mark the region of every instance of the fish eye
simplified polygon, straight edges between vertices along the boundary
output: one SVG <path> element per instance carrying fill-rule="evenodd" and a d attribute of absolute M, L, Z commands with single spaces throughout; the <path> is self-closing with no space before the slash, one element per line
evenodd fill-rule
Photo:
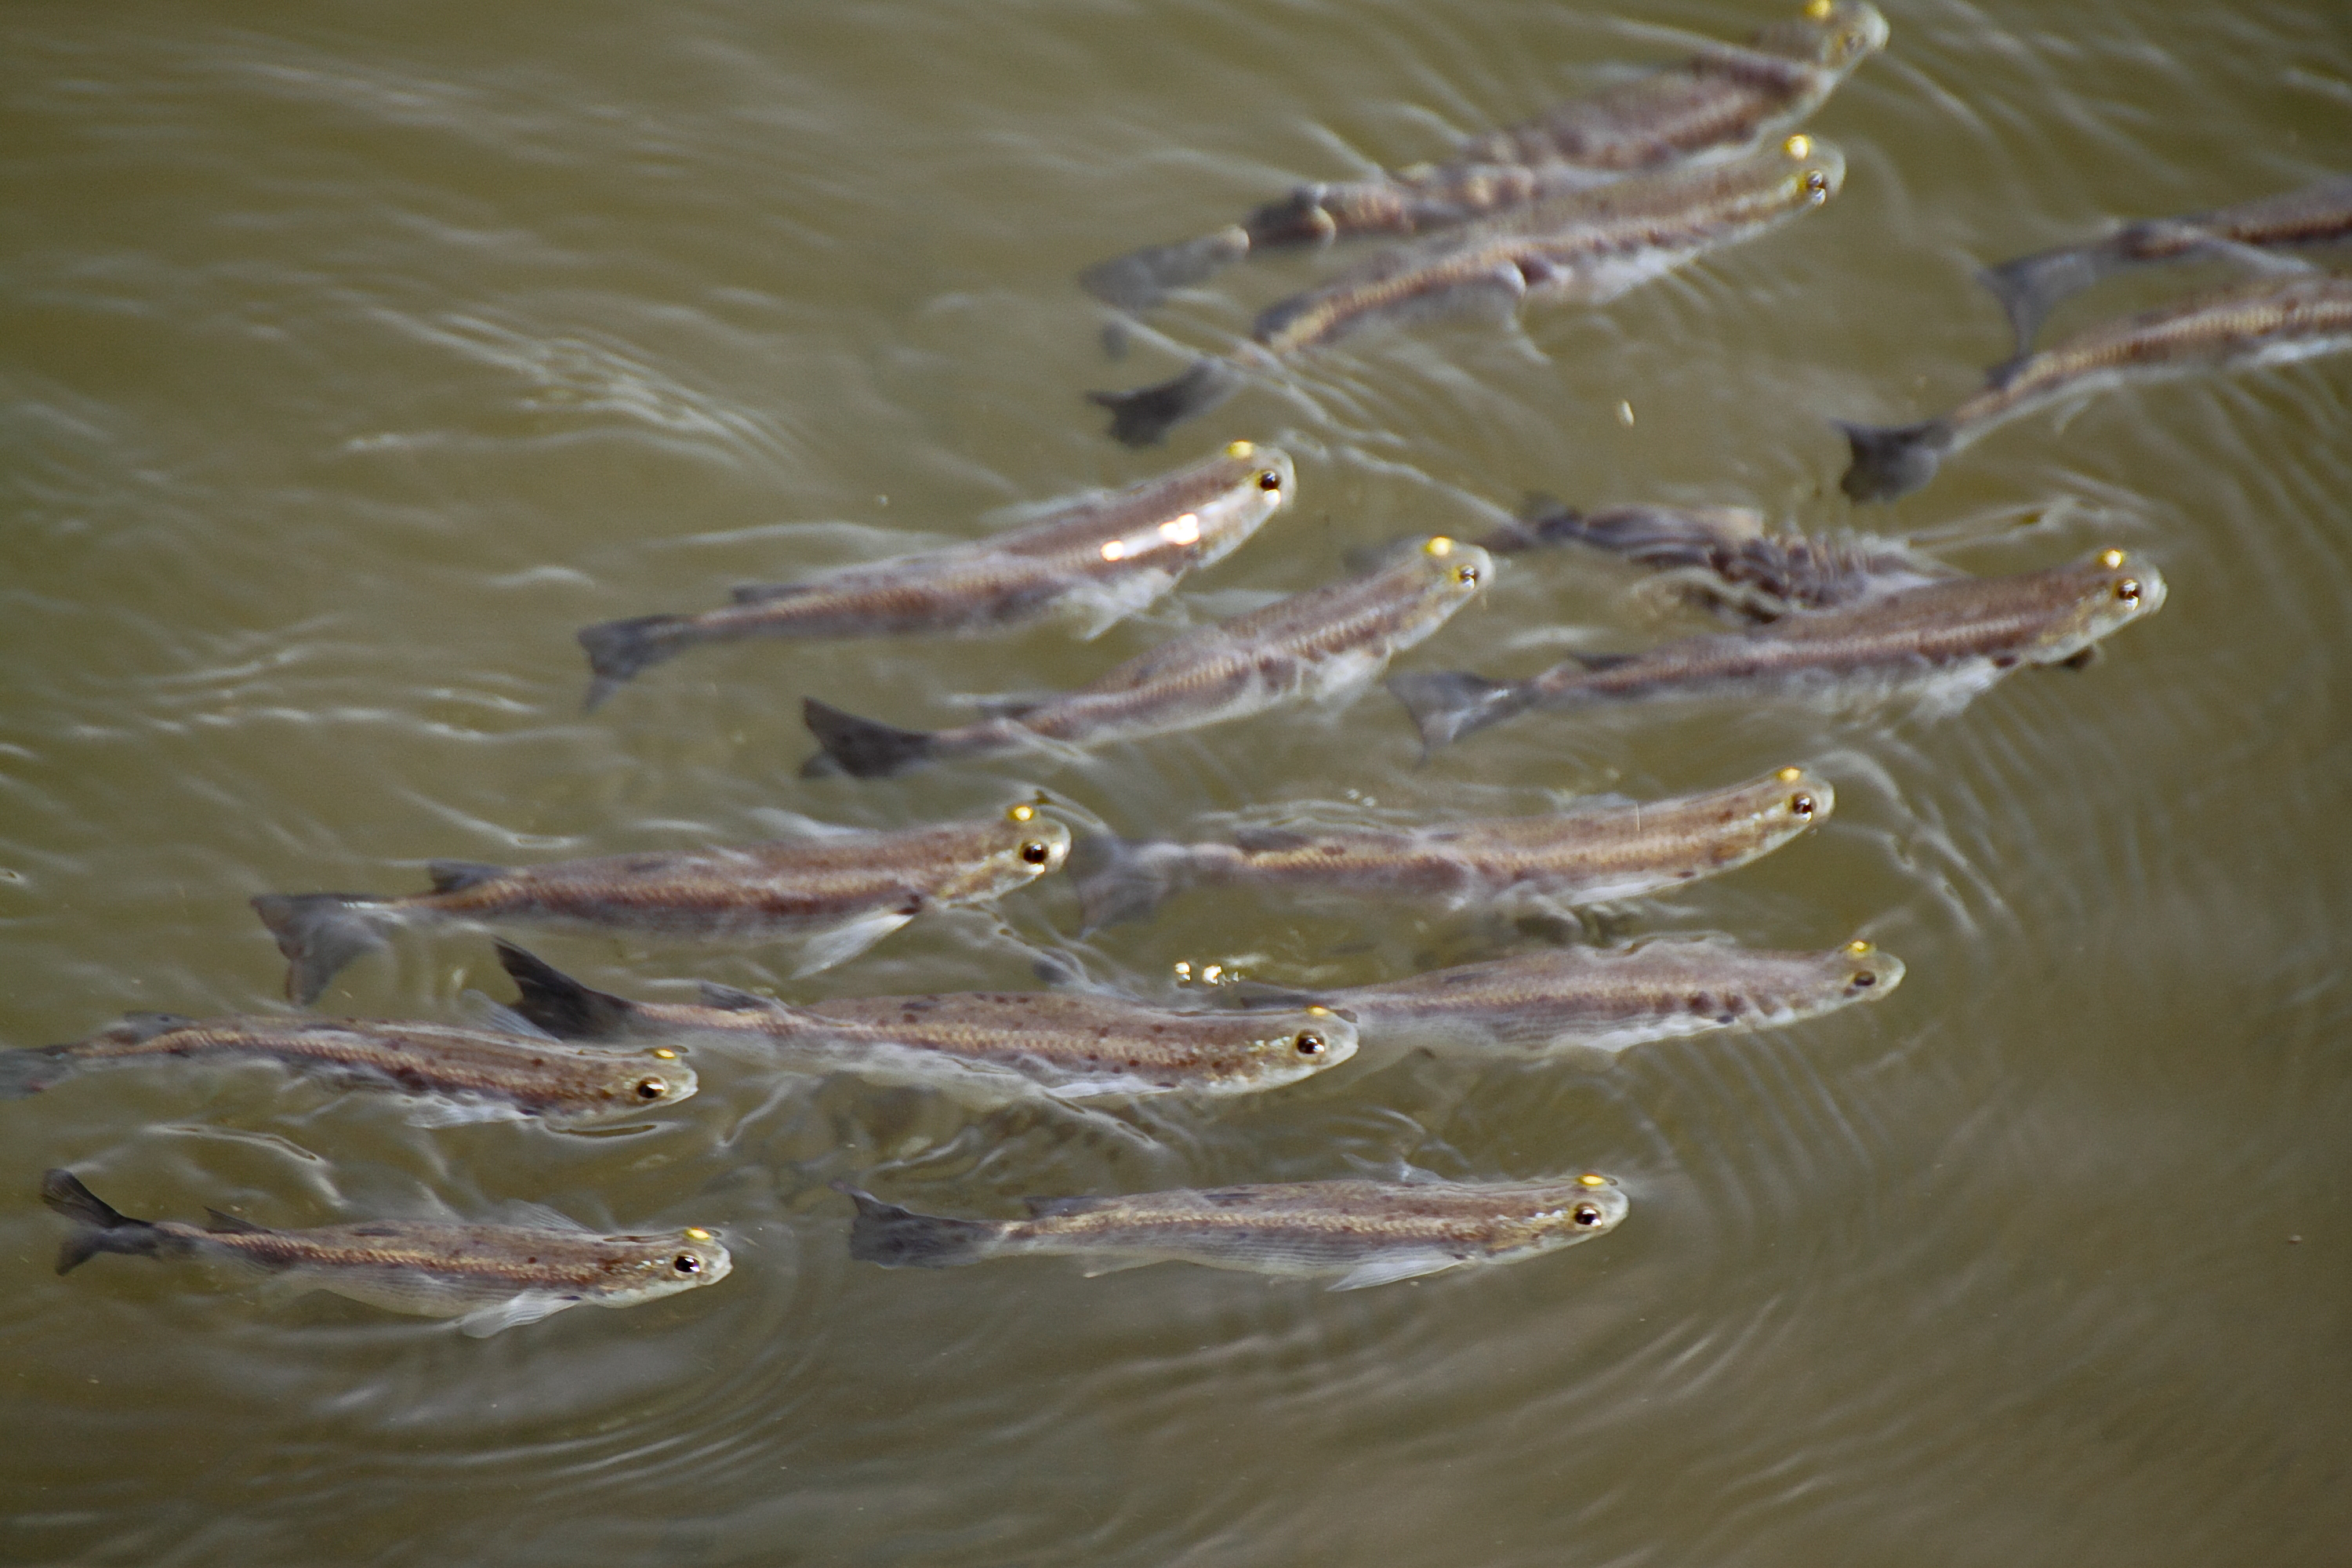
<path fill-rule="evenodd" d="M 1282 485 L 1281 474 L 1275 470 L 1269 469 L 1261 472 L 1257 477 L 1256 484 L 1262 490 L 1269 492 L 1280 491 Z"/>
<path fill-rule="evenodd" d="M 658 1077 L 647 1077 L 637 1081 L 634 1087 L 636 1095 L 641 1100 L 653 1101 L 661 1099 L 667 1091 L 668 1087 L 665 1079 Z"/>
<path fill-rule="evenodd" d="M 1577 1205 L 1572 1215 L 1578 1225 L 1587 1226 L 1598 1225 L 1603 1216 L 1600 1206 L 1587 1203 Z"/>
<path fill-rule="evenodd" d="M 1874 986 L 1876 982 L 1876 974 L 1866 971 L 1853 973 L 1850 981 L 1851 986 L 1855 989 L 1864 989 Z"/>
<path fill-rule="evenodd" d="M 1475 586 L 1479 583 L 1481 575 L 1480 570 L 1476 566 L 1465 564 L 1456 569 L 1454 576 L 1456 582 L 1465 586 Z"/>
<path fill-rule="evenodd" d="M 1816 201 L 1825 200 L 1828 195 L 1829 182 L 1827 175 L 1822 171 L 1813 170 L 1807 173 L 1804 179 L 1804 187 Z"/>
<path fill-rule="evenodd" d="M 1048 845 L 1039 840 L 1027 840 L 1021 846 L 1020 854 L 1023 860 L 1032 866 L 1043 868 L 1051 858 L 1051 851 Z"/>
<path fill-rule="evenodd" d="M 2114 593 L 2116 599 L 2126 604 L 2137 603 L 2142 593 L 2141 585 L 2137 579 L 2126 578 L 2115 584 Z"/>
<path fill-rule="evenodd" d="M 1326 1048 L 1326 1042 L 1321 1036 L 1311 1031 L 1299 1033 L 1295 1041 L 1296 1050 L 1303 1057 L 1313 1058 L 1323 1054 Z"/>
<path fill-rule="evenodd" d="M 1789 802 L 1789 810 L 1797 817 L 1809 819 L 1814 815 L 1816 808 L 1814 798 L 1809 794 L 1801 792 L 1791 796 Z"/>
<path fill-rule="evenodd" d="M 671 1268 L 677 1275 L 689 1277 L 700 1273 L 703 1268 L 702 1260 L 694 1254 L 682 1252 L 674 1257 L 671 1262 Z"/>

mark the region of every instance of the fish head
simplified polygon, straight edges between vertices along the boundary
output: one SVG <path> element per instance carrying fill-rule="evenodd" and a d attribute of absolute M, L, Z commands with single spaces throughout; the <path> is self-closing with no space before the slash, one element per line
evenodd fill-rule
<path fill-rule="evenodd" d="M 988 875 L 984 879 L 1001 889 L 1022 885 L 1061 869 L 1067 861 L 1073 843 L 1073 834 L 1066 824 L 1041 814 L 1034 804 L 1024 803 L 1007 808 L 1001 825 L 992 830 L 986 857 Z"/>
<path fill-rule="evenodd" d="M 1557 1205 L 1537 1211 L 1527 1222 L 1522 1247 L 1507 1250 L 1549 1250 L 1605 1234 L 1621 1224 L 1630 1213 L 1630 1199 L 1615 1180 L 1594 1172 L 1577 1176 Z"/>
<path fill-rule="evenodd" d="M 1217 459 L 1225 482 L 1218 493 L 1179 519 L 1159 525 L 1163 535 L 1172 529 L 1191 519 L 1190 528 L 1199 545 L 1198 560 L 1204 564 L 1219 560 L 1254 535 L 1271 518 L 1291 503 L 1297 489 L 1296 468 L 1286 452 L 1244 439 L 1231 442 Z"/>
<path fill-rule="evenodd" d="M 1730 809 L 1743 813 L 1759 848 L 1775 847 L 1825 819 L 1835 810 L 1835 790 L 1829 781 L 1816 772 L 1798 765 L 1788 765 L 1745 787 Z"/>
<path fill-rule="evenodd" d="M 2036 662 L 2053 663 L 2076 656 L 2122 626 L 2160 608 L 2168 594 L 2166 582 L 2151 563 L 2132 557 L 2118 549 L 2106 549 L 2063 574 L 2068 603 L 2032 657 Z"/>
<path fill-rule="evenodd" d="M 677 1049 L 665 1046 L 614 1058 L 595 1092 L 596 1104 L 593 1114 L 620 1114 L 678 1103 L 695 1095 L 699 1086 L 695 1071 L 682 1060 Z"/>
<path fill-rule="evenodd" d="M 1808 0 L 1798 19 L 1775 31 L 1775 39 L 1781 47 L 1770 50 L 1804 59 L 1843 75 L 1862 60 L 1885 47 L 1891 36 L 1886 17 L 1866 0 Z"/>
<path fill-rule="evenodd" d="M 1825 964 L 1832 994 L 1824 1005 L 1836 1005 L 1850 1001 L 1872 1000 L 1882 997 L 1900 984 L 1906 969 L 1902 960 L 1859 937 L 1830 954 Z"/>
<path fill-rule="evenodd" d="M 666 1234 L 606 1237 L 609 1253 L 603 1262 L 593 1300 L 606 1306 L 623 1307 L 715 1283 L 731 1272 L 731 1255 L 714 1230 L 695 1226 Z"/>
<path fill-rule="evenodd" d="M 1213 1067 L 1190 1079 L 1194 1087 L 1207 1093 L 1246 1093 L 1275 1088 L 1312 1076 L 1353 1058 L 1360 1046 L 1357 1026 L 1349 1016 L 1317 1004 L 1301 1008 L 1265 1012 L 1252 1011 L 1213 1016 L 1202 1025 L 1213 1036 Z"/>
<path fill-rule="evenodd" d="M 1766 167 L 1778 170 L 1772 188 L 1777 207 L 1782 210 L 1797 210 L 1823 205 L 1841 190 L 1845 173 L 1845 158 L 1837 147 L 1806 132 L 1797 132 L 1784 139 L 1778 149 L 1763 155 Z"/>
<path fill-rule="evenodd" d="M 1289 505 L 1297 489 L 1294 460 L 1282 449 L 1246 440 L 1230 442 L 1222 456 L 1232 466 L 1236 489 L 1245 495 L 1255 493 L 1265 516 Z"/>

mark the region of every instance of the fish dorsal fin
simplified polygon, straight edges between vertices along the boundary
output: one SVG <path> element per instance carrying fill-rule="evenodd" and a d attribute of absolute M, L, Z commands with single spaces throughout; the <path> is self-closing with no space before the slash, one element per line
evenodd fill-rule
<path fill-rule="evenodd" d="M 773 999 L 748 991 L 713 982 L 704 981 L 699 984 L 699 1002 L 704 1007 L 730 1012 L 772 1012 L 782 1010 L 782 1005 Z"/>
<path fill-rule="evenodd" d="M 798 583 L 784 584 L 760 584 L 737 585 L 730 590 L 730 598 L 737 605 L 755 605 L 801 595 L 812 591 L 813 584 Z"/>
<path fill-rule="evenodd" d="M 1571 652 L 1569 657 L 1588 670 L 1600 671 L 1620 667 L 1632 662 L 1640 656 L 1625 653 L 1582 653 Z"/>
<path fill-rule="evenodd" d="M 1018 719 L 1041 708 L 1050 698 L 1043 696 L 1020 695 L 983 698 L 973 700 L 972 706 L 984 719 Z"/>
<path fill-rule="evenodd" d="M 637 1007 L 627 999 L 592 989 L 510 942 L 500 940 L 496 944 L 500 963 L 521 993 L 513 1009 L 529 1023 L 560 1039 L 611 1037 L 630 1033 Z"/>
<path fill-rule="evenodd" d="M 215 1234 L 265 1234 L 268 1227 L 209 1206 L 205 1211 L 207 1230 Z"/>
<path fill-rule="evenodd" d="M 1112 1200 L 1096 1196 L 1027 1196 L 1021 1199 L 1032 1218 L 1043 1218 L 1092 1212 L 1108 1205 Z"/>
<path fill-rule="evenodd" d="M 195 1022 L 188 1016 L 158 1012 L 132 1012 L 125 1015 L 108 1033 L 115 1037 L 134 1043 L 142 1042 Z"/>
<path fill-rule="evenodd" d="M 503 1205 L 500 1222 L 521 1228 L 555 1232 L 576 1236 L 585 1236 L 600 1234 L 592 1227 L 566 1214 L 542 1204 L 517 1201 Z"/>
<path fill-rule="evenodd" d="M 1313 837 L 1292 830 L 1269 827 L 1255 826 L 1239 828 L 1233 834 L 1233 841 L 1236 847 L 1249 853 L 1273 853 L 1291 851 L 1306 848 L 1315 841 Z"/>
<path fill-rule="evenodd" d="M 451 860 L 433 860 L 426 863 L 425 868 L 435 894 L 460 891 L 508 875 L 507 868 L 482 863 Z"/>

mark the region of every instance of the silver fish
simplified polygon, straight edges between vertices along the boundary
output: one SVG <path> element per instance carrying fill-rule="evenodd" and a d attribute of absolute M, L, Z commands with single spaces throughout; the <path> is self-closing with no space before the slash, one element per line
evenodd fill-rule
<path fill-rule="evenodd" d="M 1093 494 L 1061 505 L 1034 522 L 967 544 L 828 572 L 793 583 L 738 587 L 733 605 L 693 615 L 657 615 L 604 623 L 578 633 L 594 675 L 586 705 L 592 710 L 639 670 L 698 644 L 755 637 L 845 637 L 908 633 L 970 633 L 997 629 L 1057 613 L 1069 616 L 1085 640 L 1165 595 L 1185 574 L 1221 560 L 1252 536 L 1296 491 L 1291 458 L 1276 449 L 1237 440 L 1209 459 L 1116 492 Z"/>
<path fill-rule="evenodd" d="M 2085 330 L 2052 348 L 2022 357 L 1993 372 L 1986 386 L 1942 417 L 1906 426 L 1879 427 L 1839 423 L 1851 446 L 1852 462 L 1841 482 L 1844 492 L 1857 501 L 1886 500 L 1908 493 L 1932 480 L 1945 457 L 2001 425 L 2041 408 L 2131 381 L 2176 378 L 2198 373 L 2279 363 L 2352 349 L 2352 278 L 2322 276 L 2231 287 Z"/>
<path fill-rule="evenodd" d="M 1328 1069 L 1352 1058 L 1358 1046 L 1354 1025 L 1317 1003 L 1268 1013 L 1181 1012 L 1087 992 L 975 993 L 836 999 L 800 1006 L 707 983 L 699 1005 L 640 1003 L 589 988 L 519 949 L 501 942 L 500 959 L 522 993 L 516 1009 L 535 1024 L 566 1038 L 687 1037 L 705 1034 L 751 1042 L 796 1071 L 845 1072 L 878 1082 L 926 1084 L 982 1107 L 1039 1095 L 1067 1101 L 1175 1093 L 1223 1097 L 1271 1089 Z"/>
<path fill-rule="evenodd" d="M 904 731 L 856 717 L 813 699 L 804 703 L 805 721 L 824 749 L 803 771 L 882 777 L 942 757 L 993 753 L 1052 742 L 1083 746 L 1206 726 L 1248 716 L 1282 703 L 1322 699 L 1353 689 L 1379 673 L 1392 654 L 1418 644 L 1477 595 L 1492 573 L 1486 552 L 1438 535 L 1424 542 L 1408 559 L 1380 572 L 1297 594 L 1255 612 L 1181 636 L 1074 691 L 1033 702 L 1004 705 L 982 721 L 937 731 Z"/>
<path fill-rule="evenodd" d="M 518 868 L 446 861 L 427 862 L 432 891 L 393 898 L 348 893 L 267 894 L 250 900 L 289 963 L 288 995 L 308 1005 L 352 959 L 383 945 L 387 927 L 411 921 L 497 924 L 514 922 L 604 930 L 633 930 L 690 938 L 803 937 L 803 973 L 842 963 L 925 910 L 992 900 L 1061 868 L 1071 846 L 1069 829 L 1022 804 L 995 819 L 887 832 L 838 831 L 734 848 L 636 854 Z"/>
<path fill-rule="evenodd" d="M 651 1236 L 599 1236 L 583 1229 L 374 1220 L 286 1231 L 268 1229 L 214 1209 L 206 1226 L 130 1218 L 102 1202 L 68 1171 L 50 1170 L 41 1192 L 46 1204 L 77 1224 L 61 1248 L 57 1272 L 63 1275 L 101 1251 L 161 1258 L 195 1256 L 232 1261 L 267 1271 L 296 1290 L 320 1289 L 395 1312 L 457 1320 L 459 1330 L 479 1338 L 583 1303 L 621 1309 L 717 1282 L 732 1269 L 730 1252 L 712 1231 L 699 1227 Z"/>
<path fill-rule="evenodd" d="M 1076 854 L 1090 864 L 1075 877 L 1088 931 L 1142 915 L 1178 888 L 1236 886 L 1325 896 L 1410 898 L 1422 906 L 1451 909 L 1533 900 L 1573 906 L 1633 897 L 1734 869 L 1775 849 L 1830 816 L 1836 797 L 1827 779 L 1790 765 L 1738 785 L 1653 802 L 1404 828 L 1354 826 L 1249 827 L 1226 841 L 1133 843 L 1110 837 L 1084 842 Z"/>
<path fill-rule="evenodd" d="M 1107 302 L 1132 310 L 1156 304 L 1172 289 L 1200 282 L 1227 266 L 1262 251 L 1371 235 L 1413 235 L 1442 229 L 1622 176 L 1653 172 L 1685 160 L 1749 150 L 1811 116 L 1860 62 L 1885 47 L 1890 35 L 1883 15 L 1861 0 L 1810 0 L 1798 17 L 1766 26 L 1743 47 L 1718 44 L 1677 67 L 1558 106 L 1532 121 L 1466 142 L 1442 165 L 1421 164 L 1366 181 L 1309 184 L 1252 213 L 1244 222 L 1189 242 L 1154 247 L 1101 264 L 1080 276 L 1081 286 Z"/>
<path fill-rule="evenodd" d="M 1432 749 L 1534 708 L 1570 708 L 1595 702 L 1750 693 L 1797 687 L 1866 692 L 1933 682 L 1963 698 L 2021 665 L 2086 665 L 2102 637 L 2161 606 L 2168 589 L 2154 567 L 2110 549 L 2080 564 L 2029 574 L 1937 583 L 1835 609 L 1794 613 L 1754 631 L 1679 638 L 1640 654 L 1578 656 L 1531 677 L 1504 682 L 1465 673 L 1418 673 L 1391 678 L 1389 684 Z"/>
<path fill-rule="evenodd" d="M 2065 299 L 2126 268 L 2192 258 L 2267 255 L 2279 248 L 2332 242 L 2352 237 L 2352 177 L 2336 176 L 2298 190 L 2197 214 L 2129 223 L 2102 240 L 2031 254 L 1988 268 L 1979 277 L 2001 302 L 2012 326 L 2019 356 L 2026 354 L 2046 315 Z"/>
<path fill-rule="evenodd" d="M 1115 1197 L 1032 1198 L 1025 1220 L 971 1220 L 919 1215 L 838 1182 L 858 1210 L 849 1243 L 853 1258 L 887 1267 L 946 1268 L 1004 1256 L 1066 1254 L 1085 1260 L 1089 1275 L 1170 1260 L 1267 1275 L 1332 1279 L 1331 1289 L 1359 1289 L 1465 1267 L 1520 1261 L 1605 1234 L 1624 1220 L 1630 1206 L 1622 1189 L 1606 1176 L 1588 1174 L 1567 1180 L 1491 1184 L 1351 1180 L 1159 1192 Z"/>
<path fill-rule="evenodd" d="M 1837 148 L 1799 133 L 1772 149 L 1733 161 L 1636 178 L 1561 195 L 1484 224 L 1380 254 L 1328 284 L 1275 304 L 1257 319 L 1250 342 L 1226 358 L 1202 358 L 1171 381 L 1135 390 L 1088 393 L 1088 400 L 1113 411 L 1112 436 L 1129 446 L 1150 446 L 1175 424 L 1217 405 L 1240 388 L 1252 370 L 1265 370 L 1365 327 L 1472 307 L 1559 301 L 1603 302 L 1708 252 L 1760 235 L 1829 200 L 1842 186 L 1845 162 Z"/>

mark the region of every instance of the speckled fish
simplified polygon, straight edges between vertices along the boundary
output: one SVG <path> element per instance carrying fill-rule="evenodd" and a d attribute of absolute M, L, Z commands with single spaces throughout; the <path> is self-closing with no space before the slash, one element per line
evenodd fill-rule
<path fill-rule="evenodd" d="M 2294 191 L 2198 214 L 2129 223 L 2100 241 L 2042 251 L 1991 267 L 1979 276 L 2003 304 L 2015 333 L 2018 354 L 2026 355 L 2043 319 L 2063 300 L 2126 268 L 2192 258 L 2265 255 L 2281 248 L 2337 241 L 2352 237 L 2352 177 L 2336 176 Z"/>
<path fill-rule="evenodd" d="M 68 1171 L 50 1170 L 41 1192 L 47 1205 L 75 1222 L 76 1229 L 61 1247 L 57 1272 L 65 1274 L 101 1251 L 160 1258 L 196 1257 L 236 1263 L 266 1272 L 293 1291 L 323 1290 L 395 1312 L 456 1320 L 461 1331 L 478 1338 L 582 1304 L 623 1309 L 719 1281 L 731 1270 L 730 1255 L 712 1231 L 698 1227 L 651 1236 L 600 1236 L 583 1229 L 383 1220 L 277 1231 L 210 1209 L 208 1226 L 130 1218 L 106 1205 Z"/>
<path fill-rule="evenodd" d="M 591 989 L 521 950 L 501 943 L 500 959 L 522 993 L 516 1009 L 536 1025 L 565 1038 L 723 1037 L 753 1042 L 780 1063 L 810 1073 L 845 1072 L 877 1082 L 925 1084 L 983 1107 L 1036 1095 L 1069 1101 L 1175 1093 L 1225 1097 L 1276 1089 L 1345 1062 L 1356 1053 L 1355 1026 L 1317 1003 L 1271 1013 L 1180 1012 L 1089 992 L 972 993 L 835 999 L 802 1006 L 707 983 L 698 1005 L 642 1003 Z"/>
<path fill-rule="evenodd" d="M 887 1267 L 948 1268 L 1010 1255 L 1065 1255 L 1081 1258 L 1089 1276 L 1169 1260 L 1279 1277 L 1328 1278 L 1332 1290 L 1359 1289 L 1465 1267 L 1521 1261 L 1604 1234 L 1624 1220 L 1630 1205 L 1621 1187 L 1602 1175 L 1553 1181 L 1491 1184 L 1351 1180 L 1159 1192 L 1114 1197 L 1031 1198 L 1025 1220 L 974 1220 L 919 1215 L 836 1182 L 857 1207 L 850 1242 L 852 1258 Z"/>
<path fill-rule="evenodd" d="M 1286 454 L 1239 440 L 1203 462 L 1113 493 L 1089 495 L 1057 507 L 1036 521 L 974 542 L 824 573 L 795 583 L 739 587 L 732 605 L 693 615 L 657 615 L 601 624 L 578 634 L 595 676 L 586 703 L 591 710 L 643 668 L 699 644 L 757 637 L 848 637 L 906 633 L 975 633 L 1061 613 L 1087 640 L 1162 596 L 1187 573 L 1219 561 L 1252 536 L 1295 492 L 1295 473 Z"/>
<path fill-rule="evenodd" d="M 1881 14 L 1861 0 L 1811 0 L 1800 16 L 1762 28 L 1744 47 L 1724 45 L 1708 48 L 1680 66 L 1563 104 L 1528 123 L 1465 142 L 1444 164 L 1417 166 L 1370 180 L 1306 185 L 1251 214 L 1244 222 L 1192 241 L 1150 247 L 1097 266 L 1081 276 L 1082 287 L 1110 304 L 1139 310 L 1256 252 L 1364 236 L 1421 235 L 1620 177 L 1655 171 L 1687 159 L 1748 150 L 1811 116 L 1860 62 L 1886 45 L 1889 28 Z"/>
<path fill-rule="evenodd" d="M 2001 425 L 2049 405 L 2130 382 L 2284 363 L 2352 349 L 2352 278 L 2322 276 L 2236 286 L 2085 330 L 2046 351 L 2032 353 L 1993 372 L 1986 386 L 1944 416 L 1908 426 L 1876 427 L 1840 423 L 1853 453 L 1841 487 L 1856 501 L 1885 500 L 1911 492 L 1933 479 L 1943 458 Z"/>
<path fill-rule="evenodd" d="M 2030 574 L 1933 584 L 1839 608 L 1792 614 L 1754 631 L 1681 638 L 1639 654 L 1580 655 L 1531 677 L 1504 682 L 1465 673 L 1419 673 L 1391 678 L 1388 686 L 1411 713 L 1426 746 L 1434 748 L 1531 709 L 1568 709 L 1601 702 L 1804 690 L 1845 696 L 1874 696 L 1901 687 L 1931 685 L 1954 705 L 2020 665 L 2087 665 L 2100 639 L 2162 605 L 2167 585 L 2154 567 L 2110 549 L 2084 563 Z"/>
<path fill-rule="evenodd" d="M 805 771 L 881 777 L 940 758 L 992 753 L 1050 742 L 1084 746 L 1202 727 L 1242 718 L 1282 703 L 1338 696 L 1373 679 L 1394 653 L 1416 645 L 1476 596 L 1491 574 L 1487 552 L 1439 535 L 1385 570 L 1292 595 L 1257 611 L 1181 636 L 1074 691 L 1032 702 L 1003 705 L 982 721 L 939 731 L 905 731 L 856 717 L 813 699 L 803 704 L 807 724 L 824 748 Z"/>
<path fill-rule="evenodd" d="M 1862 940 L 1822 952 L 1752 951 L 1717 941 L 1658 939 L 1633 946 L 1601 949 L 1570 947 L 1439 970 L 1392 983 L 1312 993 L 1320 1001 L 1356 1018 L 1365 1047 L 1388 1055 L 1410 1047 L 1473 1052 L 1540 1053 L 1572 1047 L 1612 1051 L 1646 1041 L 1719 1029 L 1780 1027 L 1885 994 L 1900 984 L 1906 970 L 1901 961 Z"/>
<path fill-rule="evenodd" d="M 1846 179 L 1845 155 L 1814 136 L 1791 136 L 1778 147 L 1728 163 L 1659 174 L 1559 195 L 1479 226 L 1385 251 L 1321 286 L 1267 308 L 1242 348 L 1220 361 L 1202 356 L 1172 381 L 1119 393 L 1087 393 L 1087 399 L 1110 410 L 1110 435 L 1131 447 L 1150 447 L 1175 426 L 1238 393 L 1252 369 L 1266 369 L 1364 328 L 1474 308 L 1507 308 L 1567 300 L 1600 304 L 1710 251 L 1757 237 L 1829 200 Z"/>
<path fill-rule="evenodd" d="M 406 1022 L 236 1016 L 203 1020 L 140 1012 L 78 1042 L 0 1054 L 0 1098 L 32 1094 L 86 1068 L 181 1061 L 264 1059 L 355 1085 L 426 1099 L 413 1120 L 428 1126 L 502 1115 L 527 1116 L 562 1122 L 592 1121 L 677 1103 L 696 1093 L 697 1077 L 672 1048 L 624 1052 L 574 1049 L 542 1035 Z"/>
<path fill-rule="evenodd" d="M 1244 384 L 1250 371 L 1270 369 L 1297 354 L 1367 327 L 1469 308 L 1513 308 L 1530 301 L 1601 303 L 1708 252 L 1758 236 L 1829 200 L 1843 184 L 1844 160 L 1835 148 L 1801 133 L 1769 151 L 1725 163 L 1635 178 L 1559 195 L 1481 225 L 1377 255 L 1328 284 L 1273 305 L 1258 318 L 1249 342 L 1226 358 L 1202 358 L 1170 382 L 1134 390 L 1088 393 L 1089 400 L 1112 411 L 1114 437 L 1133 447 L 1157 443 L 1171 426 L 1222 402 Z"/>
<path fill-rule="evenodd" d="M 1246 827 L 1226 840 L 1136 843 L 1108 837 L 1087 840 L 1078 847 L 1076 882 L 1088 931 L 1145 914 L 1175 889 L 1201 886 L 1242 887 L 1295 895 L 1413 899 L 1417 907 L 1454 909 L 1534 900 L 1570 907 L 1637 896 L 1738 868 L 1783 845 L 1831 814 L 1835 794 L 1827 780 L 1791 765 L 1741 784 L 1653 802 L 1587 807 L 1541 816 L 1465 821 L 1406 828 L 1311 825 Z"/>
<path fill-rule="evenodd" d="M 513 868 L 463 862 L 427 862 L 432 891 L 391 898 L 352 893 L 268 894 L 250 900 L 289 963 L 288 995 L 308 1005 L 352 958 L 383 945 L 387 927 L 415 921 L 490 925 L 515 922 L 611 931 L 632 930 L 688 938 L 803 938 L 803 973 L 842 963 L 925 910 L 988 900 L 1061 868 L 1070 847 L 1069 829 L 1024 804 L 995 818 L 887 832 L 834 831 L 738 848 L 637 854 Z"/>

